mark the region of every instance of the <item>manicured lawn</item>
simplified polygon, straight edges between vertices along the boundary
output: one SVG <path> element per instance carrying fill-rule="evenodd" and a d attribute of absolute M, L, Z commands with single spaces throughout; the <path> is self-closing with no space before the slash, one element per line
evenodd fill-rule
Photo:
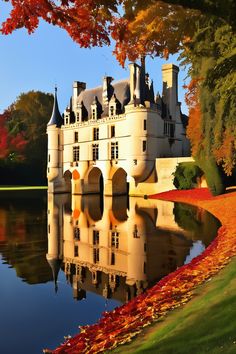
<path fill-rule="evenodd" d="M 133 353 L 184 354 L 225 353 L 230 354 L 236 353 L 236 258 L 234 257 L 230 263 L 215 277 L 195 290 L 195 295 L 191 301 L 183 307 L 168 314 L 165 319 L 154 324 L 147 329 L 128 345 L 120 346 L 112 352 L 117 353 Z"/>

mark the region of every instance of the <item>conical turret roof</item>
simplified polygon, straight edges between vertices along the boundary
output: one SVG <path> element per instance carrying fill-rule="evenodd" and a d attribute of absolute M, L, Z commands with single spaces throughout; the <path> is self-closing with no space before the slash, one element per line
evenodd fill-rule
<path fill-rule="evenodd" d="M 60 128 L 63 123 L 63 119 L 59 111 L 57 99 L 57 87 L 55 87 L 54 102 L 52 114 L 50 119 L 48 123 L 48 127 L 50 125 L 55 125 Z"/>
<path fill-rule="evenodd" d="M 48 263 L 50 266 L 52 270 L 53 278 L 55 286 L 55 292 L 57 292 L 58 288 L 57 283 L 58 273 L 59 273 L 62 261 L 60 259 L 54 258 L 52 259 L 47 259 Z"/>

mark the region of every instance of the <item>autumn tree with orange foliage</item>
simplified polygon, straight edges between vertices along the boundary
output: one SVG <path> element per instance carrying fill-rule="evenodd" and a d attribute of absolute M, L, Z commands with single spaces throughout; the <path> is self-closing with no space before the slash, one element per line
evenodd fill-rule
<path fill-rule="evenodd" d="M 109 45 L 111 36 L 115 42 L 114 54 L 123 66 L 127 59 L 134 61 L 142 54 L 167 58 L 169 54 L 180 52 L 183 62 L 192 65 L 189 73 L 193 81 L 199 80 L 195 108 L 190 106 L 190 120 L 188 132 L 192 144 L 193 154 L 205 172 L 213 194 L 218 194 L 224 192 L 224 182 L 221 171 L 229 176 L 234 174 L 236 162 L 235 129 L 235 94 L 236 80 L 235 76 L 236 60 L 235 18 L 236 10 L 236 4 L 234 0 L 168 0 L 149 0 L 143 1 L 128 0 L 11 0 L 12 10 L 9 17 L 2 25 L 1 32 L 7 35 L 16 29 L 24 27 L 31 33 L 38 27 L 40 18 L 67 31 L 71 38 L 82 47 Z"/>

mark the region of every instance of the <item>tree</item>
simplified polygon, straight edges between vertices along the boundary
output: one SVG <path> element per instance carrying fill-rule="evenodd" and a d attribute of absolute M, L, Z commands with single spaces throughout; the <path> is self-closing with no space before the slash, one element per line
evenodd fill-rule
<path fill-rule="evenodd" d="M 231 27 L 217 19 L 211 18 L 201 22 L 193 37 L 189 46 L 188 54 L 185 56 L 186 60 L 192 64 L 190 74 L 193 79 L 189 87 L 189 92 L 187 96 L 187 102 L 190 108 L 189 114 L 190 116 L 188 129 L 188 133 L 192 146 L 192 151 L 200 166 L 205 172 L 209 184 L 214 194 L 218 194 L 224 191 L 224 184 L 221 171 L 223 169 L 226 175 L 230 176 L 235 169 L 236 161 L 236 131 L 235 127 L 236 105 L 235 99 L 236 93 L 236 77 L 235 73 L 236 61 L 236 39 Z"/>
<path fill-rule="evenodd" d="M 10 110 L 8 109 L 2 114 L 0 114 L 0 160 L 9 161 L 20 161 L 24 159 L 24 153 L 27 142 L 26 140 L 23 132 L 19 131 L 15 134 L 10 134 L 8 127 L 8 122 L 10 118 Z"/>
<path fill-rule="evenodd" d="M 235 89 L 236 47 L 235 26 L 236 4 L 234 0 L 171 0 L 158 1 L 154 0 L 139 1 L 135 0 L 61 0 L 57 1 L 47 0 L 14 0 L 12 11 L 9 18 L 2 26 L 2 33 L 7 34 L 18 28 L 26 27 L 31 34 L 37 27 L 40 18 L 50 23 L 66 30 L 73 40 L 83 47 L 110 44 L 110 36 L 115 40 L 114 54 L 123 66 L 126 59 L 135 60 L 141 55 L 146 54 L 168 58 L 169 54 L 181 52 L 183 63 L 191 64 L 190 75 L 194 82 L 198 81 L 198 88 L 195 98 L 196 103 L 194 107 L 190 106 L 190 127 L 188 132 L 192 145 L 193 153 L 206 174 L 213 193 L 218 194 L 224 191 L 221 169 L 230 176 L 235 169 L 236 161 L 235 130 Z M 198 120 L 199 125 L 195 134 L 196 125 L 191 124 L 191 119 Z"/>
<path fill-rule="evenodd" d="M 53 95 L 40 92 L 31 91 L 27 93 L 22 93 L 10 107 L 0 117 L 0 130 L 1 136 L 0 140 L 1 152 L 0 158 L 4 163 L 4 167 L 10 169 L 9 175 L 15 170 L 16 183 L 20 183 L 33 184 L 37 183 L 46 184 L 46 179 L 45 175 L 47 159 L 47 145 L 46 126 L 52 111 L 53 99 Z M 17 175 L 19 179 L 17 182 Z"/>

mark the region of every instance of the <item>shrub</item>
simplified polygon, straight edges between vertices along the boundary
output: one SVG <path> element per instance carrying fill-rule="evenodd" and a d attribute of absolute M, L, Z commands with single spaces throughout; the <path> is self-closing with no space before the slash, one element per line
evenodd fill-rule
<path fill-rule="evenodd" d="M 203 174 L 203 172 L 195 162 L 184 162 L 178 164 L 174 173 L 173 172 L 174 179 L 173 183 L 177 189 L 191 189 L 197 187 L 197 181 Z"/>

